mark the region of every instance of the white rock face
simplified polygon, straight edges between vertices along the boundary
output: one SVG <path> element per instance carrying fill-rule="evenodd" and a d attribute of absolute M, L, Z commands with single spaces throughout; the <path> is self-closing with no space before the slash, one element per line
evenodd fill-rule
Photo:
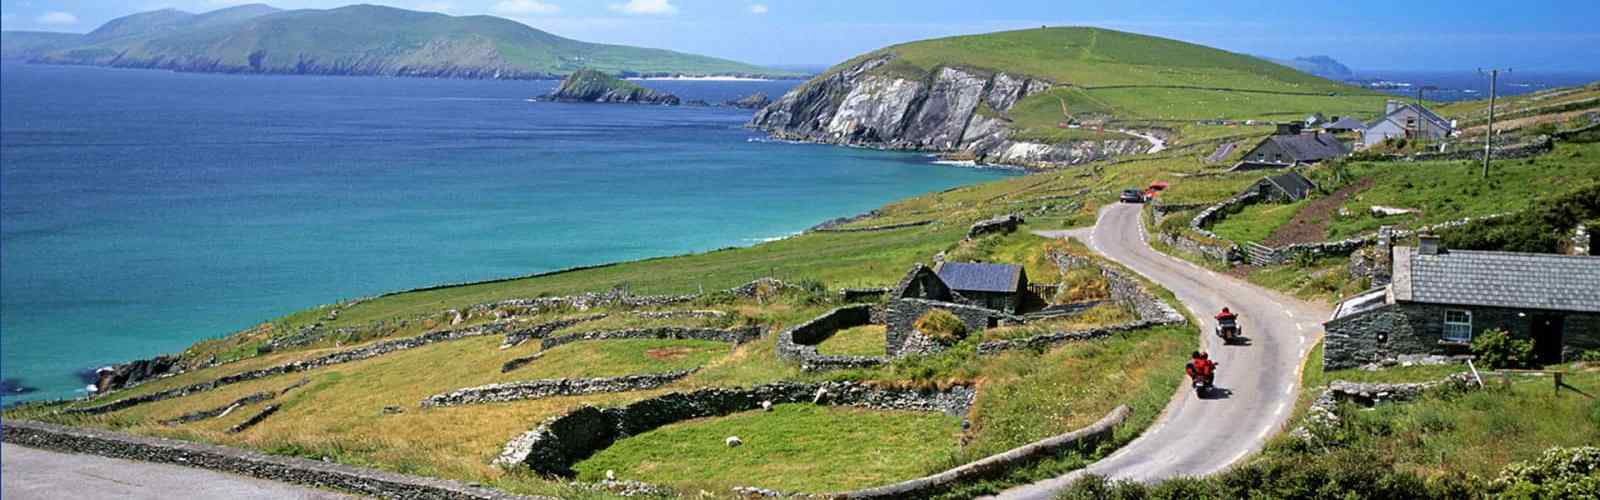
<path fill-rule="evenodd" d="M 875 142 L 886 142 L 892 140 L 899 132 L 903 118 L 923 88 L 922 83 L 904 79 L 873 76 L 863 78 L 850 92 L 833 115 L 825 130 L 836 139 L 846 142 L 870 141 Z"/>
<path fill-rule="evenodd" d="M 1037 167 L 1073 165 L 1120 155 L 1146 152 L 1162 147 L 1159 140 L 1124 139 L 1043 144 L 1010 140 L 1016 131 L 1008 114 L 1020 100 L 1051 89 L 1054 83 L 1009 73 L 990 73 L 983 69 L 940 67 L 925 78 L 903 77 L 904 71 L 888 72 L 879 70 L 896 56 L 889 52 L 807 82 L 755 114 L 749 125 L 785 139 L 888 148 L 962 153 L 977 163 Z"/>
<path fill-rule="evenodd" d="M 945 67 L 940 70 L 915 116 L 907 125 L 903 134 L 904 139 L 925 149 L 950 151 L 957 149 L 969 120 L 975 111 L 988 79 L 959 69 Z"/>
<path fill-rule="evenodd" d="M 985 102 L 992 111 L 1003 112 L 1008 111 L 1014 103 L 1023 97 L 1023 92 L 1029 82 L 1023 79 L 1017 78 L 1005 73 L 996 73 L 990 83 L 990 87 L 984 98 Z"/>
<path fill-rule="evenodd" d="M 1011 133 L 1008 122 L 1003 119 L 975 114 L 966 128 L 961 141 L 961 149 L 977 156 L 993 151 L 996 147 L 1005 142 Z"/>

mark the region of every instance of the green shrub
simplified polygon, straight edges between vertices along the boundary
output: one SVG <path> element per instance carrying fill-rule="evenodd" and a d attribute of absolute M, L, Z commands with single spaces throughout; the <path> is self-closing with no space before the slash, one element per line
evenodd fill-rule
<path fill-rule="evenodd" d="M 916 320 L 913 326 L 918 331 L 929 337 L 934 339 L 945 345 L 953 345 L 965 338 L 968 332 L 965 324 L 955 314 L 943 309 L 932 309 Z"/>
<path fill-rule="evenodd" d="M 1494 329 L 1480 334 L 1473 340 L 1471 348 L 1473 353 L 1482 364 L 1491 368 L 1501 369 L 1510 368 L 1525 368 L 1533 365 L 1535 359 L 1534 355 L 1533 344 L 1531 340 L 1514 338 L 1504 330 Z"/>
<path fill-rule="evenodd" d="M 1600 491 L 1600 448 L 1588 446 L 1572 448 L 1550 448 L 1537 460 L 1515 463 L 1507 466 L 1489 486 L 1490 492 L 1499 498 L 1543 498 L 1562 499 L 1595 498 L 1595 492 Z"/>
<path fill-rule="evenodd" d="M 1600 362 L 1600 349 L 1591 349 L 1585 351 L 1578 355 L 1577 359 L 1581 362 Z M 1600 225 L 1595 227 L 1600 228 Z"/>

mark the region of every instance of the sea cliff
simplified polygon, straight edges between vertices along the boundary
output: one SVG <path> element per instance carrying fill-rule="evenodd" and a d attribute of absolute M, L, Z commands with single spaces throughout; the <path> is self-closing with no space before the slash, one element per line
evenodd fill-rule
<path fill-rule="evenodd" d="M 1136 137 L 1051 143 L 1013 140 L 1014 130 L 1007 112 L 1021 99 L 1050 90 L 1055 84 L 1050 80 L 1005 72 L 963 67 L 939 67 L 919 76 L 906 74 L 906 70 L 890 71 L 896 56 L 891 51 L 849 62 L 808 81 L 756 113 L 748 125 L 781 139 L 867 147 L 938 152 L 991 165 L 1043 168 L 1084 163 L 1113 156 L 1147 152 L 1152 144 Z"/>

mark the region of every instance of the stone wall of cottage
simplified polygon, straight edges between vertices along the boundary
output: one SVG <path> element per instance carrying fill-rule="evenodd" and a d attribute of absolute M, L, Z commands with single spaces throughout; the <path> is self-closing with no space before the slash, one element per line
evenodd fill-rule
<path fill-rule="evenodd" d="M 1325 322 L 1324 368 L 1329 370 L 1355 367 L 1370 363 L 1382 363 L 1403 355 L 1433 354 L 1438 355 L 1467 354 L 1470 350 L 1468 343 L 1444 340 L 1444 319 L 1447 310 L 1462 310 L 1471 311 L 1473 336 L 1479 335 L 1491 329 L 1503 329 L 1517 338 L 1532 339 L 1533 321 L 1541 315 L 1551 314 L 1563 316 L 1562 343 L 1562 359 L 1572 359 L 1583 351 L 1600 349 L 1600 314 L 1548 312 L 1520 309 L 1493 307 L 1400 303 L 1388 305 Z"/>
<path fill-rule="evenodd" d="M 890 358 L 916 354 L 929 354 L 942 351 L 945 346 L 916 331 L 914 327 L 915 322 L 925 314 L 934 309 L 941 309 L 952 313 L 965 324 L 969 335 L 997 325 L 1000 320 L 1013 318 L 998 311 L 974 306 L 922 299 L 908 299 L 894 299 L 885 310 L 886 336 L 886 351 Z"/>
<path fill-rule="evenodd" d="M 779 333 L 776 343 L 776 351 L 780 358 L 800 363 L 802 371 L 815 371 L 876 366 L 887 361 L 887 356 L 852 356 L 819 354 L 816 347 L 839 331 L 858 326 L 872 324 L 874 304 L 860 304 L 837 308 L 807 322 Z"/>

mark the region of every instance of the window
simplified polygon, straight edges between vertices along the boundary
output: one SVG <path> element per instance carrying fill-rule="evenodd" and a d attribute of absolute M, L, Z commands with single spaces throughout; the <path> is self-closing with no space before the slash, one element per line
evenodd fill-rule
<path fill-rule="evenodd" d="M 1445 314 L 1443 339 L 1447 340 L 1458 341 L 1470 341 L 1472 336 L 1472 325 L 1471 312 L 1464 310 L 1447 310 Z"/>

